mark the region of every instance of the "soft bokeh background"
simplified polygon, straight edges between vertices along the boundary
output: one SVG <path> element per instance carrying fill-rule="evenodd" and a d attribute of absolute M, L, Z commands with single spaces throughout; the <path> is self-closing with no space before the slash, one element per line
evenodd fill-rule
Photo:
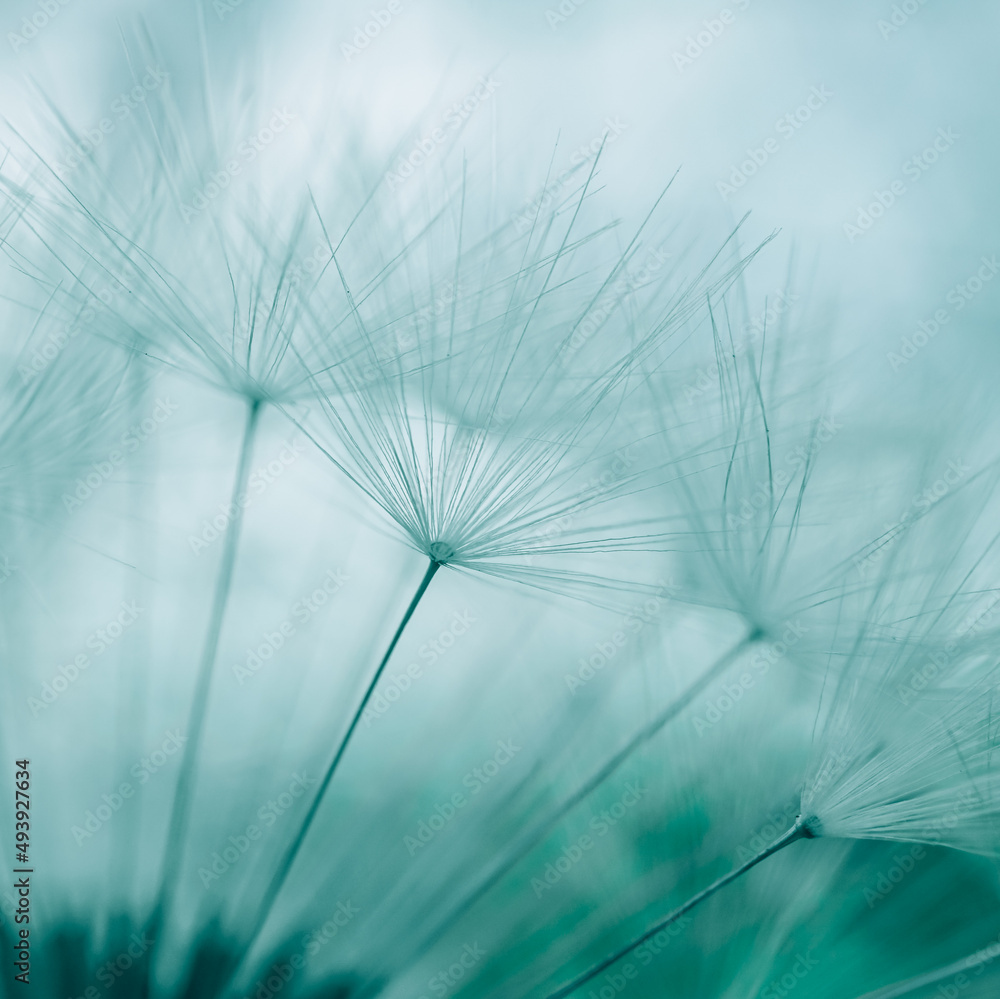
<path fill-rule="evenodd" d="M 391 17 L 363 50 L 345 52 L 379 4 L 240 2 L 146 4 L 69 0 L 30 40 L 16 35 L 40 5 L 16 0 L 0 13 L 3 114 L 28 140 L 59 161 L 67 150 L 52 138 L 47 100 L 76 130 L 91 130 L 133 83 L 123 42 L 148 31 L 177 101 L 197 121 L 213 113 L 238 137 L 256 130 L 276 107 L 293 111 L 296 125 L 268 151 L 291 177 L 322 174 L 322 150 L 348 157 L 361 135 L 373 180 L 439 127 L 449 132 L 422 170 L 455 173 L 465 153 L 472 169 L 493 177 L 497 213 L 521 211 L 569 167 L 585 163 L 607 133 L 598 176 L 604 206 L 634 226 L 679 168 L 667 205 L 686 237 L 717 246 L 747 211 L 746 244 L 781 230 L 746 277 L 749 314 L 794 295 L 797 323 L 788 331 L 813 357 L 812 379 L 846 428 L 827 452 L 833 468 L 823 485 L 846 519 L 859 515 L 860 492 L 899 461 L 898 490 L 875 498 L 889 523 L 949 461 L 991 451 L 1000 299 L 1000 205 L 996 188 L 999 9 L 985 0 L 811 5 L 764 0 L 687 4 L 394 0 Z M 5 730 L 7 756 L 27 737 L 48 748 L 37 779 L 61 789 L 38 836 L 50 873 L 39 902 L 99 918 L 148 901 L 169 805 L 169 783 L 150 783 L 143 805 L 80 844 L 70 829 L 182 722 L 212 585 L 208 554 L 193 554 L 190 542 L 228 494 L 240 406 L 158 373 L 135 389 L 134 420 L 164 397 L 177 407 L 135 459 L 51 539 L 28 549 L 17 597 L 36 616 L 31 673 L 12 680 L 20 714 Z M 325 833 L 339 842 L 334 865 L 318 846 L 283 924 L 312 926 L 346 896 L 372 898 L 329 967 L 370 966 L 404 929 L 426 918 L 405 890 L 433 882 L 435 866 L 411 866 L 398 833 L 416 827 L 503 739 L 526 740 L 515 783 L 483 810 L 472 843 L 498 847 L 522 814 L 591 770 L 616 742 L 615 719 L 643 719 L 739 634 L 731 618 L 663 613 L 629 652 L 620 676 L 597 680 L 582 708 L 565 708 L 563 673 L 619 626 L 619 616 L 487 582 L 443 577 L 397 652 L 400 669 L 461 613 L 477 620 L 437 669 L 362 733 L 338 806 L 353 819 L 345 832 L 331 813 Z M 194 872 L 302 768 L 319 772 L 330 715 L 358 686 L 346 664 L 370 661 L 423 569 L 316 454 L 303 448 L 248 513 L 241 567 L 219 657 L 221 677 L 185 883 L 188 929 L 212 915 L 235 920 L 278 848 L 274 841 L 239 870 L 241 891 L 208 893 Z M 721 899 L 666 977 L 643 985 L 652 995 L 667 980 L 695 994 L 755 994 L 812 946 L 826 964 L 807 994 L 850 997 L 836 970 L 855 963 L 873 986 L 952 958 L 988 940 L 997 887 L 988 862 L 936 852 L 891 900 L 868 906 L 862 891 L 896 863 L 891 847 L 818 844 L 824 860 L 804 873 L 797 858 L 748 883 L 740 904 L 762 917 L 796 899 L 765 931 Z M 592 909 L 615 926 L 686 891 L 688 878 L 735 850 L 793 792 L 797 770 L 788 760 L 809 726 L 790 706 L 775 726 L 732 719 L 690 753 L 691 729 L 635 767 L 663 795 L 543 920 L 523 881 L 495 904 L 509 915 L 494 924 L 488 909 L 471 924 L 488 947 L 494 995 L 545 950 L 550 925 L 564 942 L 523 984 L 556 975 Z M 127 600 L 149 607 L 138 628 L 32 726 L 22 702 Z M 232 667 L 333 570 L 347 580 L 327 606 L 309 615 L 283 654 L 299 666 L 292 683 L 266 668 L 242 684 Z M 736 754 L 774 798 L 730 806 Z M 455 933 L 399 987 L 417 989 L 468 942 Z M 269 414 L 257 450 L 259 464 L 277 458 L 296 430 Z M 98 155 L 126 162 L 139 107 L 117 121 Z M 860 236 L 844 230 L 897 179 L 907 190 Z M 903 365 L 888 357 L 943 308 L 942 330 Z M 760 694 L 770 706 L 799 704 L 803 681 L 792 674 Z M 928 468 L 906 466 L 893 443 L 927 442 Z M 760 148 L 768 157 L 732 194 L 719 189 Z M 436 862 L 461 868 L 469 842 L 441 839 Z M 669 669 L 649 671 L 642 655 L 671 634 Z M 949 139 L 913 181 L 913 163 L 943 132 Z M 889 904 L 924 886 L 904 925 Z M 841 906 L 840 922 L 815 916 L 831 892 Z M 448 122 L 480 86 L 460 135 Z M 634 892 L 632 877 L 664 863 L 660 876 Z M 521 872 L 543 871 L 562 839 Z M 785 126 L 813 94 L 818 107 Z M 203 107 L 202 73 L 218 104 Z M 573 738 L 546 723 L 550 707 Z M 606 727 L 581 727 L 592 710 Z"/>
<path fill-rule="evenodd" d="M 947 297 L 997 251 L 996 137 L 994 100 L 999 72 L 993 53 L 1000 12 L 985 0 L 955 4 L 852 2 L 821 6 L 764 0 L 735 0 L 731 5 L 585 2 L 484 4 L 399 0 L 398 11 L 365 49 L 344 55 L 373 5 L 218 1 L 204 4 L 204 32 L 217 85 L 238 79 L 231 63 L 251 57 L 260 104 L 287 103 L 312 130 L 348 110 L 363 122 L 368 137 L 387 154 L 420 119 L 432 128 L 486 76 L 499 86 L 471 117 L 480 151 L 491 129 L 505 180 L 532 198 L 550 161 L 556 174 L 567 167 L 574 151 L 601 136 L 608 118 L 620 125 L 620 135 L 608 145 L 602 170 L 620 214 L 636 216 L 677 168 L 682 168 L 678 205 L 718 229 L 752 209 L 756 234 L 780 227 L 782 241 L 769 255 L 773 279 L 756 272 L 761 296 L 781 287 L 787 253 L 798 250 L 801 276 L 824 309 L 836 309 L 843 349 L 861 352 L 851 372 L 879 383 L 881 391 L 919 397 L 988 369 L 996 358 L 991 319 L 996 315 L 996 284 L 990 283 L 958 313 Z M 129 82 L 116 26 L 145 16 L 180 89 L 201 63 L 197 4 L 71 2 L 30 41 L 3 49 L 4 113 L 20 123 L 31 109 L 23 89 L 28 76 L 46 89 L 76 126 L 85 129 Z M 894 379 L 885 355 L 941 307 L 952 315 L 948 328 Z M 843 228 L 897 178 L 908 190 L 862 237 L 850 241 Z M 770 137 L 779 148 L 734 195 L 724 198 L 716 186 Z M 914 181 L 904 165 L 931 145 L 941 129 L 953 131 L 954 143 Z M 800 128 L 778 132 L 775 125 L 803 105 L 815 86 L 833 94 Z M 21 1 L 4 7 L 4 30 L 15 32 L 38 5 Z M 699 54 L 697 37 L 707 24 L 719 33 Z M 677 65 L 694 37 L 692 62 Z M 731 24 L 718 20 L 723 9 L 732 9 Z"/>

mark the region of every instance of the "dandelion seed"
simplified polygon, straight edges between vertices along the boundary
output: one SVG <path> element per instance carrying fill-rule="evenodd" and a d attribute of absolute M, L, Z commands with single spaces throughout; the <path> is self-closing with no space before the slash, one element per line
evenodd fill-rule
<path fill-rule="evenodd" d="M 351 368 L 329 366 L 318 380 L 331 379 L 335 387 L 327 402 L 319 398 L 334 433 L 316 442 L 333 463 L 401 528 L 408 542 L 428 557 L 429 566 L 394 636 L 350 718 L 305 819 L 266 890 L 250 940 L 254 941 L 296 860 L 324 796 L 396 644 L 433 577 L 442 565 L 520 579 L 549 588 L 589 582 L 582 574 L 539 569 L 522 560 L 541 554 L 561 555 L 614 550 L 620 543 L 577 530 L 584 540 L 547 541 L 537 529 L 562 514 L 580 515 L 594 499 L 567 494 L 566 488 L 598 451 L 621 404 L 618 391 L 634 365 L 698 308 L 702 298 L 726 286 L 746 260 L 713 282 L 706 283 L 707 267 L 694 284 L 684 289 L 644 336 L 605 371 L 564 392 L 551 378 L 553 365 L 574 326 L 571 313 L 554 323 L 548 296 L 566 278 L 558 271 L 572 252 L 571 233 L 581 205 L 552 248 L 531 243 L 533 234 L 513 246 L 520 257 L 500 281 L 494 245 L 485 259 L 462 250 L 463 218 L 458 218 L 456 285 L 475 266 L 486 269 L 472 280 L 482 291 L 458 313 L 458 303 L 416 343 L 417 364 L 406 370 L 397 360 L 392 371 L 361 381 Z M 336 255 L 334 261 L 360 335 L 370 340 L 361 298 L 356 300 Z M 498 427 L 498 413 L 509 414 Z"/>
<path fill-rule="evenodd" d="M 914 726 L 914 707 L 899 703 L 890 706 L 886 694 L 892 677 L 910 672 L 926 653 L 918 643 L 905 642 L 895 651 L 876 641 L 875 656 L 863 651 L 872 623 L 878 620 L 883 591 L 879 589 L 846 661 L 834 675 L 835 690 L 823 742 L 817 748 L 815 764 L 801 794 L 800 813 L 790 828 L 759 852 L 654 923 L 648 930 L 554 992 L 547 999 L 562 999 L 629 954 L 646 941 L 760 863 L 799 840 L 823 836 L 929 842 L 995 855 L 998 849 L 996 780 L 990 765 L 993 749 L 992 702 L 986 695 L 995 672 L 994 657 L 971 656 L 981 668 L 980 681 L 970 688 L 948 691 L 943 698 L 932 699 L 937 717 Z M 913 625 L 923 636 L 948 619 L 943 611 L 931 609 Z M 939 573 L 928 582 L 921 581 L 925 609 L 943 581 Z M 963 577 L 964 583 L 984 556 L 980 555 Z M 959 659 L 951 667 L 961 676 L 965 664 Z M 945 610 L 956 600 L 955 594 L 946 593 Z M 900 593 L 894 592 L 893 608 L 898 610 Z M 966 523 L 957 530 L 968 532 Z"/>

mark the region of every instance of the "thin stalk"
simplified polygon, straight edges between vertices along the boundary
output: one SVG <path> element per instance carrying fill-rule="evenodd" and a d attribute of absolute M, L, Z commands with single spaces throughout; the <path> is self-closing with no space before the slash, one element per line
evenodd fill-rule
<path fill-rule="evenodd" d="M 946 978 L 970 972 L 981 974 L 987 965 L 995 961 L 1000 953 L 1000 943 L 995 943 L 941 968 L 866 993 L 857 999 L 893 999 L 910 994 L 918 989 L 937 984 Z"/>
<path fill-rule="evenodd" d="M 151 920 L 153 933 L 165 927 L 176 889 L 196 779 L 200 745 L 202 741 L 213 672 L 232 583 L 244 508 L 240 501 L 248 481 L 254 441 L 261 411 L 261 400 L 253 400 L 250 404 L 244 429 L 233 485 L 229 524 L 226 529 L 223 550 L 216 580 L 208 627 L 203 644 L 187 728 L 187 738 L 182 756 L 168 830 L 160 889 Z"/>
<path fill-rule="evenodd" d="M 148 654 L 148 632 L 144 629 L 133 629 L 125 638 L 120 667 L 123 674 L 119 687 L 121 699 L 118 709 L 118 731 L 123 753 L 119 758 L 141 755 L 151 658 Z M 123 889 L 127 897 L 134 891 L 136 871 L 139 865 L 141 840 L 135 827 L 142 814 L 137 811 L 119 824 L 111 854 L 108 880 Z M 142 474 L 129 492 L 131 545 L 139 564 L 150 564 L 144 517 L 148 516 L 151 505 L 150 475 Z M 137 417 L 148 398 L 149 370 L 136 364 L 131 370 L 132 376 L 130 388 L 132 413 Z M 148 606 L 145 575 L 140 574 L 131 593 L 140 604 Z M 145 464 L 150 461 L 149 448 L 156 442 L 154 438 L 147 442 L 137 460 Z M 128 668 L 134 662 L 146 664 L 143 669 Z"/>
<path fill-rule="evenodd" d="M 442 563 L 432 558 L 426 571 L 366 689 L 339 744 L 311 803 L 309 809 L 294 838 L 286 850 L 264 894 L 255 923 L 243 949 L 244 961 L 261 931 L 302 847 L 328 788 L 379 680 L 397 644 L 419 603 Z M 242 966 L 242 961 L 233 974 L 234 979 Z"/>
<path fill-rule="evenodd" d="M 657 734 L 728 668 L 740 652 L 763 634 L 754 631 L 722 656 L 648 724 L 635 735 L 580 786 L 555 807 L 527 836 L 515 842 L 486 875 L 421 942 L 414 953 L 423 954 L 460 918 L 487 894 L 525 857 L 546 838 L 564 817 L 617 771 L 633 753 Z M 405 963 L 395 972 L 397 976 L 410 965 Z M 391 978 L 383 983 L 382 989 L 388 985 Z"/>
<path fill-rule="evenodd" d="M 547 999 L 563 999 L 624 957 L 647 940 L 677 920 L 705 900 L 764 860 L 801 838 L 811 838 L 815 835 L 810 829 L 808 823 L 800 817 L 790 829 L 771 844 L 742 865 L 714 882 L 654 924 L 639 937 L 610 955 L 573 980 L 548 995 Z"/>

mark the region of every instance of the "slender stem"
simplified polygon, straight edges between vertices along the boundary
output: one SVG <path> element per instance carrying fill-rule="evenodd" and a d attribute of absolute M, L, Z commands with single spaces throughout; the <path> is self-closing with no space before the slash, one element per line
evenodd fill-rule
<path fill-rule="evenodd" d="M 799 839 L 813 837 L 808 824 L 800 817 L 790 829 L 771 844 L 742 865 L 714 882 L 654 924 L 639 937 L 610 955 L 573 980 L 548 995 L 547 999 L 563 999 L 628 954 L 647 940 L 677 920 L 705 900 L 767 858 Z"/>
<path fill-rule="evenodd" d="M 637 749 L 649 741 L 685 709 L 702 692 L 728 668 L 741 651 L 761 635 L 753 631 L 722 656 L 648 724 L 637 733 L 579 787 L 561 802 L 525 836 L 515 842 L 486 875 L 421 942 L 414 952 L 418 955 L 424 953 L 460 918 L 494 887 L 525 857 L 549 835 L 567 813 L 584 800 L 617 771 Z M 412 956 L 395 970 L 397 976 L 409 966 Z M 383 989 L 392 980 L 391 976 L 383 982 Z"/>
<path fill-rule="evenodd" d="M 245 960 L 263 927 L 300 851 L 334 775 L 342 759 L 366 707 L 397 644 L 423 596 L 442 563 L 432 559 L 382 658 L 373 674 L 314 796 L 309 809 L 294 838 L 286 850 L 264 894 L 257 917 L 243 950 Z M 233 973 L 234 979 L 242 966 L 242 962 Z"/>
<path fill-rule="evenodd" d="M 121 658 L 122 679 L 119 687 L 121 699 L 118 709 L 118 732 L 126 755 L 141 755 L 151 658 L 146 647 L 147 630 L 131 630 L 124 642 L 127 652 Z M 109 883 L 116 883 L 127 897 L 134 891 L 136 872 L 139 864 L 141 840 L 135 827 L 142 815 L 138 810 L 120 824 L 110 858 Z M 129 490 L 131 541 L 135 557 L 141 564 L 150 562 L 146 548 L 148 533 L 143 519 L 149 515 L 151 503 L 148 474 L 139 474 L 138 483 Z M 132 376 L 130 387 L 132 415 L 137 417 L 148 396 L 149 370 L 136 364 L 129 370 Z M 140 574 L 131 593 L 141 605 L 147 605 L 144 575 Z M 145 443 L 141 453 L 131 460 L 132 465 L 144 465 L 150 461 L 149 449 L 156 442 L 154 437 Z M 144 664 L 142 668 L 129 668 L 136 662 Z"/>
<path fill-rule="evenodd" d="M 1000 952 L 1000 943 L 995 943 L 941 968 L 866 993 L 857 999 L 893 999 L 910 994 L 918 989 L 939 983 L 945 978 L 972 971 L 980 974 L 982 968 L 996 960 Z"/>
<path fill-rule="evenodd" d="M 213 672 L 232 583 L 243 516 L 243 495 L 248 480 L 254 440 L 261 410 L 261 401 L 255 400 L 250 403 L 239 453 L 229 510 L 229 520 L 215 586 L 208 627 L 203 644 L 187 728 L 187 738 L 182 756 L 169 824 L 160 889 L 151 920 L 153 933 L 165 927 L 175 894 L 197 774 L 197 770 Z"/>

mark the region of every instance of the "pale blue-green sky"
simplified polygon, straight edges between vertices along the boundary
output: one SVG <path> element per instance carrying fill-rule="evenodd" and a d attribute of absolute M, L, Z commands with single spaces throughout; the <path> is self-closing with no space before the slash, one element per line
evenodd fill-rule
<path fill-rule="evenodd" d="M 1000 247 L 995 176 L 997 153 L 995 97 L 1000 69 L 995 57 L 1000 11 L 987 2 L 850 0 L 836 5 L 807 5 L 771 0 L 669 4 L 601 0 L 497 3 L 394 0 L 393 4 L 220 2 L 204 6 L 208 46 L 221 89 L 237 56 L 256 87 L 258 103 L 289 101 L 314 128 L 344 110 L 362 124 L 374 147 L 389 151 L 409 129 L 442 125 L 453 106 L 474 92 L 481 75 L 496 81 L 490 95 L 468 117 L 465 142 L 481 152 L 493 142 L 512 201 L 535 192 L 550 160 L 558 174 L 613 121 L 619 134 L 607 145 L 601 175 L 615 212 L 637 218 L 677 167 L 683 168 L 673 207 L 711 236 L 751 209 L 750 239 L 780 228 L 781 237 L 755 271 L 752 286 L 761 297 L 780 287 L 788 253 L 795 247 L 812 309 L 835 320 L 837 353 L 860 351 L 850 363 L 852 378 L 878 394 L 900 394 L 908 407 L 940 389 L 945 408 L 962 404 L 953 386 L 983 377 L 1000 359 L 994 340 L 1000 286 L 991 267 L 980 291 L 976 274 Z M 85 128 L 130 83 L 115 24 L 147 17 L 181 92 L 198 62 L 197 5 L 72 0 L 25 42 L 24 19 L 41 11 L 39 4 L 20 0 L 5 7 L 7 39 L 2 51 L 6 113 L 18 122 L 32 117 L 22 86 L 29 75 L 50 92 L 77 127 Z M 886 355 L 942 307 L 949 316 L 945 326 L 914 362 L 895 372 Z M 906 189 L 866 233 L 851 239 L 845 228 L 895 180 Z M 720 190 L 752 150 L 767 159 L 728 197 Z M 382 8 L 384 21 L 366 48 L 349 49 L 358 31 Z M 811 97 L 814 108 L 789 122 Z M 953 289 L 973 279 L 968 295 Z M 922 168 L 911 159 L 928 151 Z"/>

